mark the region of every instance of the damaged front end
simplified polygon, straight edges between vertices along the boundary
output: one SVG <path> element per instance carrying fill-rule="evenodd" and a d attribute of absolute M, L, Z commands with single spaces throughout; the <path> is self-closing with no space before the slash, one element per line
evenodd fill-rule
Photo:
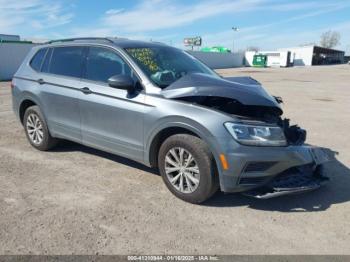
<path fill-rule="evenodd" d="M 220 78 L 198 73 L 184 76 L 163 90 L 162 95 L 167 98 L 190 102 L 199 105 L 231 115 L 234 120 L 243 123 L 262 123 L 267 125 L 280 127 L 283 131 L 286 141 L 285 145 L 280 147 L 281 153 L 273 155 L 268 147 L 259 149 L 255 148 L 251 150 L 246 145 L 242 145 L 247 152 L 233 152 L 229 154 L 230 159 L 236 163 L 233 172 L 238 178 L 223 192 L 233 192 L 246 191 L 245 194 L 252 197 L 264 199 L 289 194 L 299 193 L 314 190 L 321 186 L 328 178 L 323 175 L 323 163 L 329 160 L 326 153 L 320 148 L 307 146 L 304 144 L 306 139 L 306 131 L 297 125 L 291 125 L 290 120 L 282 117 L 283 112 L 280 106 L 283 99 L 269 95 L 257 81 L 249 77 Z M 258 163 L 260 170 L 246 170 L 251 163 Z M 224 181 L 231 181 L 232 174 L 228 174 L 224 176 Z M 271 153 L 275 159 L 264 159 L 264 151 L 266 156 Z M 237 162 L 244 162 L 241 167 L 237 167 Z M 269 167 L 265 163 L 275 163 Z M 298 148 L 302 149 L 303 153 L 298 152 Z M 285 155 L 283 160 L 281 155 Z"/>
<path fill-rule="evenodd" d="M 198 73 L 195 73 L 184 76 L 163 90 L 162 94 L 167 98 L 175 99 L 185 101 L 203 106 L 232 115 L 234 117 L 243 121 L 246 120 L 260 121 L 270 124 L 275 124 L 282 128 L 289 145 L 302 145 L 306 139 L 306 131 L 295 125 L 290 125 L 290 120 L 281 118 L 283 112 L 279 104 L 283 102 L 280 97 L 274 97 L 268 94 L 257 81 L 249 77 L 242 77 L 220 78 Z"/>

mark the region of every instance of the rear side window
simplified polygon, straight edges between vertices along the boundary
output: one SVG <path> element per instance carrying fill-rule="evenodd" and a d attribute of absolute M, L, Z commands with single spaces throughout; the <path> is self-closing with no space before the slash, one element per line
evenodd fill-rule
<path fill-rule="evenodd" d="M 111 50 L 105 48 L 95 47 L 90 47 L 87 58 L 86 66 L 85 79 L 101 82 L 108 82 L 108 80 L 111 76 L 120 75 L 118 74 L 128 75 L 132 77 L 132 71 L 128 65 L 124 61 L 120 56 Z"/>
<path fill-rule="evenodd" d="M 54 74 L 66 76 L 77 77 L 81 77 L 82 67 L 83 55 L 84 47 L 55 47 L 51 59 L 49 72 Z"/>
<path fill-rule="evenodd" d="M 41 49 L 35 54 L 30 63 L 30 65 L 34 70 L 39 71 L 40 71 L 41 66 L 47 50 L 47 48 L 42 48 L 44 49 Z"/>

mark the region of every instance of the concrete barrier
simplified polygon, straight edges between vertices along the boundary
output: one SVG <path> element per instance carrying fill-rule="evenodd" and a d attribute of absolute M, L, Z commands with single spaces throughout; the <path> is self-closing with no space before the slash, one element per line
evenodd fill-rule
<path fill-rule="evenodd" d="M 225 68 L 240 67 L 244 65 L 244 53 L 220 53 L 210 52 L 192 51 L 188 51 L 188 53 L 195 57 L 212 69 L 220 69 Z"/>
<path fill-rule="evenodd" d="M 25 57 L 34 45 L 35 44 L 23 43 L 0 43 L 0 81 L 9 80 L 11 80 L 13 76 L 21 64 Z"/>
<path fill-rule="evenodd" d="M 34 45 L 35 44 L 21 43 L 0 43 L 0 80 L 11 80 L 14 74 L 15 73 L 27 54 Z M 243 66 L 244 62 L 244 53 L 217 53 L 211 52 L 191 51 L 187 52 L 192 55 L 204 63 L 209 67 L 213 69 L 239 67 Z"/>

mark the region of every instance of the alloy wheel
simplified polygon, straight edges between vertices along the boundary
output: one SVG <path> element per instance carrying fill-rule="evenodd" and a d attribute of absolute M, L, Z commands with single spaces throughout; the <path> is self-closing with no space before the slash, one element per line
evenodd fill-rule
<path fill-rule="evenodd" d="M 192 193 L 198 188 L 200 179 L 200 173 L 199 168 L 195 159 L 190 152 L 183 148 L 179 147 L 174 147 L 169 150 L 165 157 L 165 171 L 168 179 L 171 184 L 174 188 L 182 193 Z"/>
<path fill-rule="evenodd" d="M 44 137 L 44 135 L 42 123 L 40 119 L 36 114 L 32 113 L 27 117 L 26 126 L 27 132 L 30 139 L 34 144 L 38 145 L 43 141 Z"/>

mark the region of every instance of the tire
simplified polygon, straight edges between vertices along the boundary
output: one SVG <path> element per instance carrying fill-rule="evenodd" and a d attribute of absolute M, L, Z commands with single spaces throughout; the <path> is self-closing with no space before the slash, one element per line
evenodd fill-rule
<path fill-rule="evenodd" d="M 214 159 L 205 142 L 196 136 L 185 134 L 179 134 L 168 137 L 163 143 L 160 148 L 158 156 L 158 163 L 159 171 L 168 189 L 176 196 L 184 201 L 196 204 L 200 204 L 208 199 L 218 190 L 219 182 Z M 182 153 L 182 164 L 178 165 L 181 163 L 181 151 Z M 178 167 L 182 165 L 182 169 Z M 173 183 L 169 180 L 173 179 Z M 175 154 L 178 158 L 174 157 Z"/>
<path fill-rule="evenodd" d="M 23 124 L 27 138 L 31 145 L 35 148 L 42 151 L 46 151 L 53 148 L 58 143 L 58 139 L 52 137 L 49 132 L 45 119 L 38 106 L 32 106 L 27 108 L 25 112 L 23 120 Z"/>

